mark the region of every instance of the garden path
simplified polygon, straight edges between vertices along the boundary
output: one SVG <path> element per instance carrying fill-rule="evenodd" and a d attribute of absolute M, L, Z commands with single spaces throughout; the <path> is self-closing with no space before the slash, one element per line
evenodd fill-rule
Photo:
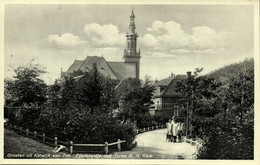
<path fill-rule="evenodd" d="M 166 159 L 194 159 L 197 150 L 196 146 L 191 146 L 193 145 L 184 142 L 178 143 L 166 142 L 166 134 L 167 130 L 165 129 L 158 129 L 160 130 L 156 130 L 143 133 L 137 135 L 136 138 L 137 146 L 133 149 L 130 151 L 118 152 L 114 154 L 132 154 L 134 159 L 139 157 L 142 158 Z"/>

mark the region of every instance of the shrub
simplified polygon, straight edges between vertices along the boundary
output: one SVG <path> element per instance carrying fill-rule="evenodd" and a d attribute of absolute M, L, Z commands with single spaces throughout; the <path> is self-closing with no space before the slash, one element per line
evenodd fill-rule
<path fill-rule="evenodd" d="M 231 118 L 226 118 L 224 123 L 223 118 L 215 120 L 214 127 L 208 127 L 208 130 L 204 130 L 208 137 L 204 139 L 205 143 L 204 142 L 203 147 L 199 149 L 198 156 L 197 154 L 198 159 L 253 159 L 254 151 L 254 130 L 253 121 L 245 124 L 242 124 L 234 122 L 234 117 L 229 117 Z"/>
<path fill-rule="evenodd" d="M 51 113 L 50 109 L 45 109 L 41 114 L 37 122 L 37 131 L 44 132 L 48 136 L 57 136 L 60 140 L 67 141 L 72 141 L 75 143 L 96 144 L 100 144 L 115 142 L 119 139 L 126 140 L 127 143 L 122 145 L 122 149 L 129 149 L 133 147 L 133 142 L 135 138 L 134 125 L 133 123 L 129 121 L 123 122 L 115 118 L 110 115 L 103 113 L 92 113 L 86 109 L 77 109 L 70 107 L 63 107 L 65 108 L 55 110 L 55 113 Z M 48 127 L 45 126 L 48 125 Z"/>
<path fill-rule="evenodd" d="M 20 107 L 16 108 L 4 108 L 9 110 L 8 114 L 9 112 L 8 116 L 9 118 L 8 123 L 14 125 L 15 125 L 28 129 L 34 129 L 36 120 L 39 118 L 41 112 L 40 109 L 36 108 L 23 108 Z"/>

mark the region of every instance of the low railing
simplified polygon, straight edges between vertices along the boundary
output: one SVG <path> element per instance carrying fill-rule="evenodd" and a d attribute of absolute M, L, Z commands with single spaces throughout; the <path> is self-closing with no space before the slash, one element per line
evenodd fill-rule
<path fill-rule="evenodd" d="M 196 140 L 195 141 L 191 139 L 184 138 L 184 142 L 189 143 L 192 145 L 194 145 L 198 147 L 202 147 L 202 144 Z"/>
<path fill-rule="evenodd" d="M 19 127 L 15 126 L 9 125 L 7 127 L 14 130 L 19 134 L 24 135 L 29 138 L 33 138 L 33 139 L 55 147 L 61 144 L 67 147 L 69 147 L 65 149 L 71 154 L 73 154 L 74 150 L 74 147 L 102 147 L 104 150 L 105 154 L 108 154 L 109 152 L 109 146 L 117 145 L 117 150 L 120 151 L 121 151 L 121 143 L 125 143 L 127 141 L 118 139 L 118 141 L 116 142 L 110 143 L 106 142 L 103 144 L 74 144 L 71 140 L 70 142 L 66 142 L 59 140 L 58 141 L 58 137 L 51 138 L 46 136 L 45 134 L 37 134 L 36 130 L 32 132 L 27 129 L 25 130 L 24 131 L 22 127 Z M 84 150 L 83 151 L 84 153 Z"/>
<path fill-rule="evenodd" d="M 155 126 L 148 127 L 146 128 L 138 129 L 136 130 L 136 134 L 137 134 L 150 131 L 155 130 L 166 128 L 166 125 L 157 125 Z"/>

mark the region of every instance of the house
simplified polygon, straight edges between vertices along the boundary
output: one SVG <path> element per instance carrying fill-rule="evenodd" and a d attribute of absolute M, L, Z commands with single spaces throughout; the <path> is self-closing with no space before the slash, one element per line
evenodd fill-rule
<path fill-rule="evenodd" d="M 177 92 L 177 90 L 176 86 L 178 81 L 184 80 L 190 75 L 179 75 L 175 76 L 172 72 L 169 78 L 168 78 L 158 81 L 156 81 L 154 85 L 155 87 L 152 100 L 154 104 L 150 106 L 149 111 L 152 116 L 161 116 L 165 118 L 170 118 L 174 116 L 180 117 L 182 115 L 180 110 L 182 105 L 178 102 L 180 98 L 181 94 L 182 93 Z"/>
<path fill-rule="evenodd" d="M 128 31 L 126 36 L 127 40 L 126 48 L 123 52 L 123 57 L 124 61 L 122 62 L 106 61 L 105 57 L 93 56 L 87 56 L 85 60 L 75 60 L 66 72 L 61 71 L 61 80 L 65 77 L 71 77 L 75 78 L 75 80 L 80 82 L 86 80 L 87 76 L 83 76 L 87 73 L 90 72 L 93 68 L 93 64 L 95 64 L 97 68 L 97 70 L 102 76 L 107 77 L 114 81 L 118 84 L 122 81 L 128 78 L 135 78 L 139 79 L 140 71 L 140 48 L 138 52 L 137 49 L 137 40 L 138 36 L 136 32 L 135 31 L 136 26 L 135 25 L 135 17 L 133 9 L 130 18 L 130 23 Z"/>

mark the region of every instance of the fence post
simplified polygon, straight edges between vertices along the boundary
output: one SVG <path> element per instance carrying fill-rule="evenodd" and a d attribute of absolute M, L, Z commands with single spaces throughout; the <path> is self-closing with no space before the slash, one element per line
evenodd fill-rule
<path fill-rule="evenodd" d="M 148 130 L 149 132 L 149 128 L 148 126 Z"/>
<path fill-rule="evenodd" d="M 73 143 L 74 142 L 70 141 L 70 154 L 74 153 L 73 152 Z"/>
<path fill-rule="evenodd" d="M 145 132 L 145 128 L 143 128 L 144 133 Z"/>
<path fill-rule="evenodd" d="M 156 129 L 158 129 L 158 125 L 156 125 Z"/>
<path fill-rule="evenodd" d="M 153 125 L 152 127 L 152 131 L 154 129 Z"/>
<path fill-rule="evenodd" d="M 53 138 L 56 139 L 54 141 L 54 145 L 57 146 L 59 144 L 57 142 L 58 138 L 57 137 Z"/>
<path fill-rule="evenodd" d="M 35 130 L 34 132 L 34 137 L 36 140 L 36 136 L 37 132 Z"/>
<path fill-rule="evenodd" d="M 104 149 L 107 156 L 108 153 L 108 142 L 105 142 L 105 146 Z"/>
<path fill-rule="evenodd" d="M 117 148 L 118 146 L 118 151 L 121 151 L 121 144 L 120 139 L 118 139 L 118 143 Z"/>
<path fill-rule="evenodd" d="M 45 134 L 43 134 L 43 138 L 42 140 L 45 144 Z"/>
<path fill-rule="evenodd" d="M 26 135 L 29 136 L 29 131 L 30 130 L 26 129 Z"/>

